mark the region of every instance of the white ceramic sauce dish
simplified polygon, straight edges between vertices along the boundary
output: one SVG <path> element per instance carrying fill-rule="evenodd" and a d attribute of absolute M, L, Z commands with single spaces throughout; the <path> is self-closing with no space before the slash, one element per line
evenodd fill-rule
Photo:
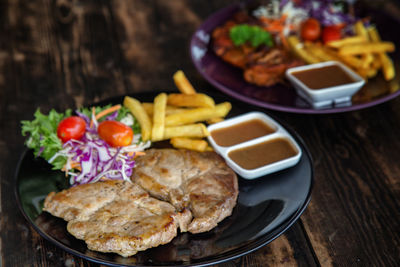
<path fill-rule="evenodd" d="M 342 105 L 347 102 L 351 104 L 351 99 L 354 94 L 362 88 L 365 83 L 364 79 L 352 70 L 340 62 L 336 61 L 325 62 L 301 66 L 288 69 L 285 74 L 294 87 L 298 95 L 305 99 L 308 102 L 315 108 L 321 108 L 333 105 Z M 294 74 L 305 71 L 315 71 L 314 75 L 316 80 L 318 77 L 318 70 L 332 66 L 336 66 L 342 70 L 351 79 L 348 83 L 335 85 L 327 87 L 314 89 L 308 86 L 301 80 Z M 333 75 L 327 79 L 335 79 L 334 75 Z"/>
<path fill-rule="evenodd" d="M 300 147 L 292 136 L 278 123 L 270 117 L 263 113 L 259 112 L 251 112 L 208 126 L 209 135 L 208 139 L 215 151 L 223 157 L 231 168 L 242 177 L 246 179 L 253 179 L 291 167 L 297 164 L 301 157 L 302 152 Z M 227 132 L 230 131 L 239 135 L 246 131 L 248 132 L 253 128 L 259 135 L 246 134 L 246 137 L 252 137 L 248 140 L 240 141 Z M 255 122 L 266 125 L 265 133 L 256 129 L 261 126 L 253 127 L 247 127 Z M 228 139 L 233 139 L 235 142 L 230 144 Z M 285 148 L 280 150 L 274 150 L 278 147 Z M 264 158 L 266 163 L 263 163 Z"/>

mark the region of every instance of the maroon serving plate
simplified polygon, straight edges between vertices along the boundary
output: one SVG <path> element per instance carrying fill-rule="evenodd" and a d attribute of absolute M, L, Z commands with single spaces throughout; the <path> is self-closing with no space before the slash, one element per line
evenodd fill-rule
<path fill-rule="evenodd" d="M 285 112 L 314 114 L 325 113 L 337 113 L 363 109 L 383 103 L 396 97 L 400 94 L 399 85 L 399 74 L 390 82 L 386 82 L 380 73 L 374 78 L 369 80 L 366 84 L 357 94 L 353 96 L 352 102 L 339 106 L 332 106 L 321 109 L 315 109 L 303 99 L 297 95 L 293 87 L 289 82 L 278 84 L 268 87 L 260 87 L 247 83 L 243 78 L 242 70 L 227 63 L 221 59 L 213 52 L 210 44 L 212 31 L 227 20 L 236 12 L 243 8 L 245 4 L 241 2 L 230 5 L 216 12 L 207 18 L 200 27 L 196 30 L 191 39 L 190 46 L 190 52 L 192 60 L 197 69 L 206 80 L 219 90 L 232 97 L 247 103 L 261 107 Z M 393 33 L 400 25 L 400 19 L 388 14 L 382 9 L 378 10 L 362 5 L 356 9 L 363 16 L 371 14 L 373 9 L 372 21 L 376 24 L 383 40 L 393 41 L 397 47 L 400 43 L 400 35 Z M 394 62 L 397 74 L 400 70 L 400 54 L 398 50 L 390 55 Z"/>

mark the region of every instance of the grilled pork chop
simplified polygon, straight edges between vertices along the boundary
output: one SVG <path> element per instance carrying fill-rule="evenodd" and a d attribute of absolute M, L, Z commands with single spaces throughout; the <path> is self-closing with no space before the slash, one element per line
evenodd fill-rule
<path fill-rule="evenodd" d="M 238 192 L 237 176 L 226 164 L 222 158 L 213 152 L 202 153 L 185 150 L 163 149 L 151 149 L 146 151 L 146 155 L 139 157 L 136 162 L 136 167 L 132 176 L 132 182 L 112 180 L 76 186 L 58 193 L 52 192 L 46 197 L 43 210 L 68 221 L 67 230 L 77 238 L 85 241 L 89 249 L 102 252 L 114 252 L 126 257 L 146 249 L 170 242 L 177 234 L 178 226 L 181 232 L 201 233 L 210 230 L 226 217 L 230 215 L 236 203 Z"/>
<path fill-rule="evenodd" d="M 146 155 L 139 157 L 136 161 L 136 165 L 132 177 L 132 181 L 140 185 L 154 197 L 171 203 L 179 211 L 189 209 L 193 215 L 193 219 L 187 227 L 188 231 L 192 233 L 199 233 L 208 231 L 215 227 L 218 223 L 231 214 L 236 202 L 238 194 L 238 183 L 236 174 L 227 166 L 225 162 L 219 155 L 214 152 L 198 152 L 187 150 L 163 149 L 151 149 L 146 151 Z"/>
<path fill-rule="evenodd" d="M 231 28 L 237 25 L 242 24 L 256 25 L 263 27 L 264 25 L 258 20 L 251 16 L 247 12 L 241 11 L 232 16 L 232 18 L 227 21 L 222 25 L 215 28 L 212 33 L 212 48 L 216 55 L 232 65 L 243 69 L 243 77 L 247 82 L 261 86 L 270 86 L 275 84 L 284 80 L 285 71 L 289 68 L 297 66 L 304 65 L 303 61 L 296 58 L 283 46 L 276 45 L 272 48 L 264 46 L 254 47 L 248 43 L 237 46 L 234 44 L 230 36 L 230 32 Z"/>
<path fill-rule="evenodd" d="M 191 214 L 186 209 L 178 213 L 172 205 L 166 202 L 155 199 L 137 185 L 126 181 L 106 181 L 76 186 L 57 193 L 52 192 L 45 198 L 44 210 L 67 221 L 67 230 L 78 239 L 85 240 L 89 249 L 102 252 L 114 252 L 126 257 L 146 249 L 170 242 L 177 234 L 177 228 L 185 229 L 191 219 Z"/>

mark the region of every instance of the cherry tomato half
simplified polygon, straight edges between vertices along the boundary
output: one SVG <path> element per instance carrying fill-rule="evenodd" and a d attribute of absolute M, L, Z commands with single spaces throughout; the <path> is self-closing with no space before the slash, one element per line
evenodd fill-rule
<path fill-rule="evenodd" d="M 104 121 L 99 124 L 98 129 L 98 133 L 101 138 L 111 146 L 113 147 L 117 147 L 130 145 L 133 139 L 133 132 L 132 128 L 120 122 L 116 121 Z"/>
<path fill-rule="evenodd" d="M 64 143 L 71 139 L 73 139 L 78 140 L 82 138 L 85 133 L 86 129 L 86 122 L 80 117 L 76 116 L 73 116 L 66 118 L 59 123 L 57 130 L 57 135 L 62 141 Z"/>
<path fill-rule="evenodd" d="M 340 40 L 342 36 L 341 35 L 341 27 L 339 26 L 333 25 L 331 26 L 327 26 L 323 28 L 322 33 L 322 40 L 325 44 L 328 42 L 336 40 Z"/>
<path fill-rule="evenodd" d="M 302 24 L 301 29 L 301 38 L 306 41 L 315 41 L 320 37 L 321 31 L 321 27 L 319 21 L 313 18 L 309 18 Z"/>

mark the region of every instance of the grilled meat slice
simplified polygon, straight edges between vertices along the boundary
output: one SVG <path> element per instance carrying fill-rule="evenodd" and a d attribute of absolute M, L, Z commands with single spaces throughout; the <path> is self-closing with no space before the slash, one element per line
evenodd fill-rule
<path fill-rule="evenodd" d="M 247 82 L 261 86 L 270 86 L 282 81 L 284 78 L 285 71 L 289 68 L 303 65 L 304 63 L 300 60 L 294 58 L 285 50 L 281 48 L 274 48 L 268 52 L 263 54 L 253 61 L 248 61 L 253 63 L 248 65 L 244 70 L 244 77 Z"/>
<path fill-rule="evenodd" d="M 161 149 L 151 149 L 146 151 L 146 155 L 139 157 L 136 161 L 136 167 L 132 176 L 132 181 L 140 185 L 154 197 L 167 201 L 176 207 L 178 211 L 189 209 L 193 215 L 193 219 L 187 227 L 188 231 L 192 233 L 199 233 L 208 231 L 215 227 L 218 223 L 231 214 L 236 202 L 238 191 L 238 183 L 236 174 L 227 166 L 225 162 L 219 155 L 214 152 L 205 152 L 201 153 L 187 150 Z"/>
<path fill-rule="evenodd" d="M 146 249 L 170 242 L 177 234 L 177 228 L 181 225 L 185 228 L 191 220 L 191 215 L 189 211 L 184 209 L 178 213 L 174 207 L 168 203 L 153 198 L 138 185 L 125 181 L 106 181 L 76 186 L 57 193 L 52 192 L 45 198 L 44 210 L 68 221 L 67 230 L 77 238 L 85 241 L 89 249 L 102 252 L 114 252 L 126 257 Z"/>
<path fill-rule="evenodd" d="M 243 71 L 243 77 L 247 82 L 261 86 L 270 86 L 280 82 L 284 79 L 284 74 L 287 69 L 295 66 L 304 65 L 304 62 L 294 57 L 288 50 L 281 46 L 276 45 L 272 48 L 267 47 L 262 45 L 256 48 L 247 43 L 237 46 L 236 47 L 230 37 L 230 29 L 239 24 L 246 23 L 246 24 L 263 26 L 260 21 L 257 20 L 243 12 L 239 12 L 223 24 L 215 28 L 212 33 L 212 48 L 216 55 L 233 66 L 241 68 Z"/>

